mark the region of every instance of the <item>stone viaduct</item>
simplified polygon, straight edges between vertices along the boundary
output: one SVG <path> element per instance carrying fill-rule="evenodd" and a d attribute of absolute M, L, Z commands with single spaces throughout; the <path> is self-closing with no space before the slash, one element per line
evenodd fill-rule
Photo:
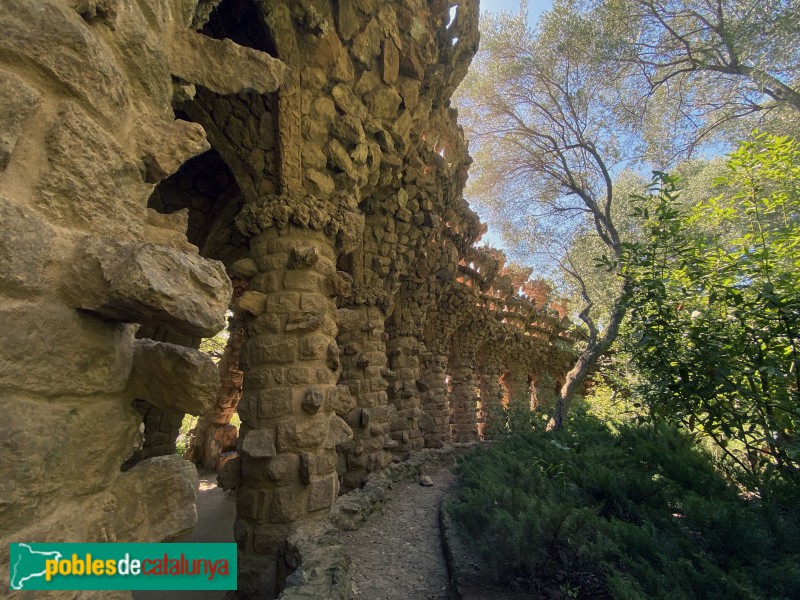
<path fill-rule="evenodd" d="M 503 396 L 531 399 L 530 382 L 555 383 L 571 362 L 570 323 L 547 304 L 545 291 L 506 270 L 502 253 L 474 246 L 485 229 L 462 196 L 470 157 L 450 99 L 478 46 L 478 0 L 3 0 L 0 4 L 0 399 L 5 419 L 0 434 L 0 574 L 5 579 L 10 541 L 162 541 L 194 527 L 195 466 L 174 454 L 176 431 L 185 412 L 201 416 L 191 451 L 194 461 L 222 469 L 226 486 L 238 489 L 234 536 L 239 549 L 240 598 L 273 598 L 286 574 L 282 547 L 292 524 L 327 513 L 340 492 L 359 487 L 367 476 L 420 449 L 478 440 Z M 231 336 L 219 366 L 196 348 L 227 325 Z M 228 422 L 236 410 L 242 419 L 238 439 Z"/>

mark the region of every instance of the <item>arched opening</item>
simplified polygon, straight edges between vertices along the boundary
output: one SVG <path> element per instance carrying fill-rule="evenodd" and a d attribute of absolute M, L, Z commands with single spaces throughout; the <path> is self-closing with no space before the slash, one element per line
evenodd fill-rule
<path fill-rule="evenodd" d="M 246 239 L 233 227 L 233 220 L 242 206 L 242 194 L 232 173 L 216 150 L 211 149 L 185 162 L 178 171 L 157 185 L 148 202 L 150 227 L 164 232 L 150 234 L 163 243 L 179 243 L 183 232 L 175 230 L 176 224 L 181 228 L 186 221 L 186 240 L 197 248 L 201 257 L 219 260 L 229 265 L 247 251 Z M 143 426 L 143 445 L 121 467 L 125 471 L 146 458 L 177 453 L 185 413 L 162 410 L 143 400 L 137 400 L 135 406 L 142 416 Z M 176 344 L 196 349 L 200 348 L 204 340 L 190 338 L 172 331 L 164 326 L 145 326 L 138 328 L 137 337 Z M 236 442 L 235 433 L 228 430 L 219 450 L 229 453 Z M 175 215 L 181 211 L 185 211 L 182 217 L 166 221 L 160 220 L 160 215 Z M 236 408 L 234 402 L 232 410 L 223 411 L 226 426 Z M 223 352 L 231 330 L 230 326 L 222 335 L 225 339 L 223 343 Z M 238 357 L 232 371 L 238 369 Z"/>
<path fill-rule="evenodd" d="M 264 20 L 260 10 L 253 0 L 223 0 L 211 13 L 207 22 L 199 32 L 216 39 L 228 39 L 240 45 L 265 52 L 277 58 L 277 50 L 268 29 L 264 25 Z"/>

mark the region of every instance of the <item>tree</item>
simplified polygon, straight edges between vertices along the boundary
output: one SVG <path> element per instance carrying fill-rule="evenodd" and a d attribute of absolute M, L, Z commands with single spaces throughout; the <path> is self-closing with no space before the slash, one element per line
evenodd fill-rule
<path fill-rule="evenodd" d="M 719 140 L 721 134 L 732 131 L 735 139 L 741 139 L 756 125 L 772 119 L 771 129 L 796 128 L 800 114 L 800 97 L 797 67 L 800 62 L 800 8 L 796 0 L 599 0 L 587 0 L 577 9 L 602 21 L 604 60 L 628 63 L 635 68 L 630 99 L 648 107 L 648 133 L 651 146 L 662 159 L 684 157 L 706 143 Z M 670 145 L 663 144 L 665 133 L 672 139 Z M 777 122 L 781 119 L 793 121 L 793 125 Z"/>
<path fill-rule="evenodd" d="M 460 106 L 471 140 L 476 143 L 471 193 L 478 196 L 511 224 L 510 230 L 531 232 L 538 247 L 535 251 L 558 265 L 577 280 L 584 306 L 578 315 L 587 328 L 587 342 L 560 389 L 556 403 L 555 424 L 560 427 L 572 395 L 579 388 L 597 358 L 609 348 L 617 334 L 626 310 L 620 301 L 626 284 L 623 278 L 602 329 L 595 320 L 591 295 L 570 247 L 575 236 L 591 230 L 614 265 L 622 254 L 622 241 L 615 220 L 614 172 L 632 164 L 642 151 L 629 115 L 613 110 L 620 102 L 621 84 L 631 69 L 628 65 L 594 60 L 598 39 L 595 22 L 572 10 L 572 3 L 557 3 L 534 33 L 526 28 L 524 9 L 517 15 L 484 16 L 482 46 L 461 93 Z"/>
<path fill-rule="evenodd" d="M 647 401 L 654 416 L 679 421 L 710 436 L 732 461 L 756 480 L 768 470 L 795 475 L 800 465 L 800 444 L 797 439 L 800 417 L 800 284 L 796 275 L 800 264 L 800 144 L 788 138 L 762 134 L 743 144 L 728 160 L 728 175 L 720 180 L 727 192 L 688 208 L 676 201 L 675 179 L 660 174 L 650 196 L 643 197 L 638 212 L 648 239 L 626 245 L 623 268 L 629 283 L 630 328 L 622 338 L 634 363 L 645 376 Z"/>

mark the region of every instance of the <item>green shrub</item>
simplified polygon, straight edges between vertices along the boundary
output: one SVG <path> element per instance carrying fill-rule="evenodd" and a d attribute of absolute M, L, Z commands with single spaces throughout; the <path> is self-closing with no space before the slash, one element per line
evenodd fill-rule
<path fill-rule="evenodd" d="M 788 484 L 768 497 L 743 499 L 715 468 L 710 455 L 699 450 L 691 437 L 666 426 L 620 425 L 616 434 L 596 420 L 586 416 L 578 418 L 568 430 L 549 432 L 542 429 L 506 436 L 490 447 L 471 454 L 459 465 L 460 489 L 447 508 L 454 521 L 499 576 L 528 578 L 532 585 L 548 585 L 566 576 L 569 590 L 579 589 L 589 580 L 602 579 L 610 596 L 616 599 L 800 599 L 800 519 L 796 511 L 798 492 Z"/>

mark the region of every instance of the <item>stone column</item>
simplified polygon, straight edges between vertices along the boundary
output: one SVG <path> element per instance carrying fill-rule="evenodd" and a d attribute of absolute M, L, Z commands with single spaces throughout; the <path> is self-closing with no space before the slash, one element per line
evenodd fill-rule
<path fill-rule="evenodd" d="M 475 368 L 475 362 L 474 357 L 457 357 L 452 360 L 451 375 L 453 414 L 453 422 L 452 429 L 454 442 L 459 443 L 472 442 L 478 439 L 477 415 L 478 405 L 480 398 L 479 380 Z"/>
<path fill-rule="evenodd" d="M 484 439 L 490 437 L 494 425 L 493 420 L 502 408 L 502 404 L 504 393 L 500 382 L 500 378 L 502 374 L 502 367 L 496 364 L 481 364 L 479 371 L 480 389 L 481 403 L 479 425 L 479 432 Z"/>
<path fill-rule="evenodd" d="M 419 355 L 419 343 L 417 337 L 404 332 L 397 327 L 389 331 L 389 339 L 387 343 L 387 353 L 390 368 L 394 372 L 389 376 L 394 379 L 389 388 L 389 400 L 396 410 L 397 414 L 390 426 L 390 436 L 397 445 L 392 451 L 399 456 L 404 456 L 410 452 L 422 449 L 424 442 L 418 421 L 422 415 L 418 383 L 420 374 Z"/>
<path fill-rule="evenodd" d="M 346 414 L 345 420 L 353 431 L 353 439 L 339 445 L 339 472 L 344 490 L 351 490 L 361 486 L 369 473 L 379 471 L 390 463 L 391 455 L 387 448 L 389 437 L 389 413 L 386 374 L 386 334 L 384 330 L 385 314 L 378 306 L 360 305 L 353 308 L 340 308 L 338 312 L 339 333 L 338 342 L 341 352 L 342 371 L 338 384 L 345 385 L 356 406 Z"/>
<path fill-rule="evenodd" d="M 322 232 L 288 225 L 282 228 L 270 227 L 250 240 L 251 254 L 261 272 L 252 279 L 247 298 L 255 317 L 248 324 L 247 339 L 241 356 L 245 374 L 244 389 L 238 410 L 242 421 L 240 432 L 241 481 L 237 494 L 237 517 L 233 533 L 239 549 L 239 597 L 273 599 L 288 572 L 281 553 L 292 522 L 327 511 L 337 496 L 336 446 L 352 437 L 350 429 L 335 413 L 338 360 L 336 310 L 331 291 L 336 272 L 334 242 Z"/>
<path fill-rule="evenodd" d="M 426 447 L 433 448 L 439 448 L 450 441 L 449 410 L 449 396 L 447 378 L 447 370 L 448 360 L 446 355 L 433 352 L 423 355 L 423 365 L 421 378 L 426 388 L 422 397 L 422 404 L 423 416 L 419 423 L 423 433 Z"/>

